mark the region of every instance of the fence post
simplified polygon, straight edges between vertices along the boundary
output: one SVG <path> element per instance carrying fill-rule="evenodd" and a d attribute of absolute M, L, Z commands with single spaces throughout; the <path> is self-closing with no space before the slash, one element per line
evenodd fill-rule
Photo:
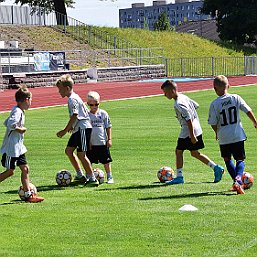
<path fill-rule="evenodd" d="M 140 48 L 140 67 L 142 64 L 142 48 Z"/>
<path fill-rule="evenodd" d="M 215 65 L 214 58 L 213 55 L 211 59 L 212 63 L 212 77 L 214 77 L 215 67 L 214 68 Z"/>
<path fill-rule="evenodd" d="M 168 71 L 169 73 L 169 66 L 168 68 L 169 63 L 168 62 L 168 58 L 165 58 L 165 71 L 167 78 L 169 76 Z"/>

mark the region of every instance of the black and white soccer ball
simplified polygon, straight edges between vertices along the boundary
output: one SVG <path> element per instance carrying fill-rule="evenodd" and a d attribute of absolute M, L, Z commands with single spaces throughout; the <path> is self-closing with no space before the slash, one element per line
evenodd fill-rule
<path fill-rule="evenodd" d="M 56 183 L 60 186 L 66 186 L 70 185 L 70 184 L 72 181 L 72 177 L 71 173 L 67 170 L 61 170 L 57 172 L 56 177 Z"/>

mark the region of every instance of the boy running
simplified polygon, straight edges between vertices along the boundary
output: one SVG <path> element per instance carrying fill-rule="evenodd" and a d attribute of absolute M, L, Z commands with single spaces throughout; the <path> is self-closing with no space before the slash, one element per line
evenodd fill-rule
<path fill-rule="evenodd" d="M 177 84 L 172 80 L 167 80 L 162 84 L 161 88 L 168 99 L 174 99 L 174 107 L 177 118 L 181 126 L 181 130 L 178 139 L 176 149 L 176 169 L 177 177 L 170 181 L 167 181 L 166 184 L 184 184 L 183 169 L 183 153 L 185 150 L 189 150 L 192 156 L 210 167 L 214 170 L 214 183 L 218 182 L 222 179 L 222 175 L 225 169 L 221 166 L 216 164 L 205 155 L 199 152 L 199 149 L 204 149 L 204 143 L 202 137 L 202 130 L 196 110 L 200 105 L 185 95 L 178 92 L 177 88 Z"/>
<path fill-rule="evenodd" d="M 215 77 L 213 84 L 215 92 L 218 96 L 210 105 L 208 122 L 212 127 L 216 135 L 216 140 L 218 140 L 220 147 L 220 151 L 226 165 L 228 171 L 233 181 L 232 189 L 239 194 L 245 194 L 242 184 L 242 177 L 244 170 L 244 166 L 245 153 L 244 142 L 247 138 L 240 119 L 240 110 L 246 113 L 246 114 L 253 123 L 253 127 L 257 128 L 257 121 L 251 109 L 239 95 L 235 94 L 228 94 L 229 84 L 228 79 L 222 75 Z M 236 160 L 236 166 L 231 159 L 231 155 Z"/>
<path fill-rule="evenodd" d="M 2 166 L 6 168 L 6 171 L 0 173 L 0 182 L 1 182 L 14 174 L 15 166 L 19 166 L 21 173 L 21 181 L 24 191 L 25 202 L 31 202 L 35 203 L 40 202 L 44 200 L 44 198 L 32 193 L 29 187 L 29 166 L 28 166 L 25 154 L 27 150 L 24 144 L 24 135 L 27 130 L 25 126 L 25 110 L 28 110 L 31 104 L 32 99 L 32 95 L 25 85 L 23 85 L 15 92 L 15 99 L 17 103 L 13 108 L 9 116 L 5 121 L 4 124 L 6 128 L 6 131 L 1 149 L 2 157 Z"/>

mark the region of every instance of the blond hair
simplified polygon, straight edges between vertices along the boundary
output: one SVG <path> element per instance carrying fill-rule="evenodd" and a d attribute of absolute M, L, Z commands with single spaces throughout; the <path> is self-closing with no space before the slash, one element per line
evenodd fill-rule
<path fill-rule="evenodd" d="M 89 100 L 93 100 L 99 102 L 100 100 L 100 94 L 99 96 L 98 92 L 94 91 L 89 91 L 87 97 L 88 102 Z"/>
<path fill-rule="evenodd" d="M 69 74 L 65 74 L 67 75 L 63 75 L 57 79 L 56 84 L 57 88 L 58 87 L 60 86 L 73 88 L 74 82 L 72 78 Z"/>
<path fill-rule="evenodd" d="M 214 80 L 214 85 L 218 87 L 223 88 L 227 87 L 229 84 L 227 77 L 223 75 L 219 75 L 215 77 Z"/>

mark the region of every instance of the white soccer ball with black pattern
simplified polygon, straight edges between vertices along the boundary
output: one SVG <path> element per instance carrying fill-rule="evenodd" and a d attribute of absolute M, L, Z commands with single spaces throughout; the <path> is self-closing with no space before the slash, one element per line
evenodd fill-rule
<path fill-rule="evenodd" d="M 67 170 L 60 170 L 62 171 L 58 171 L 56 175 L 56 181 L 59 186 L 66 186 L 70 185 L 70 184 L 72 181 L 72 177 L 71 173 Z"/>
<path fill-rule="evenodd" d="M 104 178 L 105 180 L 104 175 L 104 173 L 101 169 L 97 168 L 96 167 L 93 171 L 96 178 L 99 182 L 99 184 L 105 183 L 104 182 Z"/>
<path fill-rule="evenodd" d="M 25 200 L 25 192 L 23 186 L 20 186 L 18 189 L 18 194 L 21 200 Z M 29 189 L 33 195 L 37 194 L 37 189 L 35 185 L 30 182 L 29 185 Z"/>

